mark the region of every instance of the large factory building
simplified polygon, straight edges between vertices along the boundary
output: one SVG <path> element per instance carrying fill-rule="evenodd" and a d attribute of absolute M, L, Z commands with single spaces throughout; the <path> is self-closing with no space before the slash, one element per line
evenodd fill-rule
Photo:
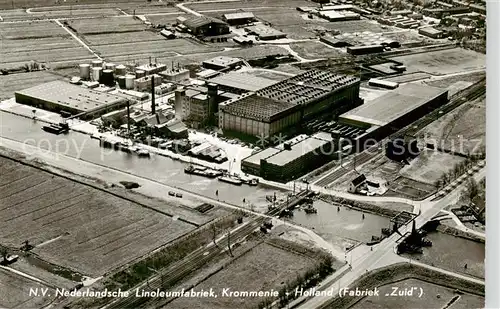
<path fill-rule="evenodd" d="M 272 136 L 319 114 L 326 113 L 339 113 L 353 108 L 361 103 L 359 96 L 360 79 L 354 77 L 316 70 L 310 70 L 257 91 L 244 94 L 238 97 L 219 104 L 219 129 L 256 136 Z"/>
<path fill-rule="evenodd" d="M 127 105 L 127 100 L 121 97 L 107 93 L 98 91 L 74 85 L 61 81 L 55 81 L 47 83 L 41 84 L 30 88 L 15 92 L 15 96 L 16 102 L 55 112 L 65 112 L 74 115 L 82 115 L 81 118 L 88 119 L 92 119 L 109 112 L 123 107 Z"/>
<path fill-rule="evenodd" d="M 347 126 L 364 129 L 365 133 L 357 138 L 360 142 L 369 138 L 379 140 L 408 125 L 442 105 L 448 101 L 448 91 L 444 89 L 416 84 L 405 84 L 396 89 L 343 114 L 339 118 L 339 123 Z"/>
<path fill-rule="evenodd" d="M 331 160 L 334 148 L 333 139 L 329 133 L 320 132 L 311 136 L 301 135 L 277 146 L 265 149 L 246 158 L 242 162 L 241 171 L 262 177 L 268 180 L 283 182 L 287 182 L 296 179 Z"/>

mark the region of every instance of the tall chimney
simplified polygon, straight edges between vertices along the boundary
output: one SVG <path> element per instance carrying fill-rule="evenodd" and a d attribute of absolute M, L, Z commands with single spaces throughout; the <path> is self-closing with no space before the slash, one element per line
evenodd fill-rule
<path fill-rule="evenodd" d="M 155 114 L 155 88 L 154 75 L 152 75 L 151 82 L 151 110 L 152 114 Z"/>
<path fill-rule="evenodd" d="M 127 135 L 129 135 L 130 129 L 130 101 L 127 100 Z"/>
<path fill-rule="evenodd" d="M 151 60 L 151 56 L 149 56 L 149 63 L 150 67 L 152 64 Z"/>

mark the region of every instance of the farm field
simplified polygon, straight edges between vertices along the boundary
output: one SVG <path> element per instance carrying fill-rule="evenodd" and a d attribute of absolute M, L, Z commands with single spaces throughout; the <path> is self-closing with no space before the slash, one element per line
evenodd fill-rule
<path fill-rule="evenodd" d="M 426 138 L 433 141 L 442 148 L 459 152 L 464 154 L 471 153 L 477 153 L 485 150 L 486 122 L 486 106 L 485 97 L 476 101 L 467 103 L 432 123 L 421 131 Z"/>
<path fill-rule="evenodd" d="M 173 24 L 176 22 L 176 18 L 180 16 L 189 17 L 187 16 L 190 16 L 183 12 L 179 12 L 178 14 L 171 14 L 171 13 L 160 15 L 146 15 L 146 18 L 153 24 L 159 24 L 164 25 L 169 24 Z"/>
<path fill-rule="evenodd" d="M 274 7 L 293 7 L 294 9 L 299 6 L 311 6 L 311 3 L 303 0 L 275 0 L 271 1 L 265 0 L 244 0 L 242 1 L 221 2 L 217 3 L 193 3 L 185 6 L 196 11 L 218 10 L 239 9 L 243 8 Z"/>
<path fill-rule="evenodd" d="M 221 297 L 220 294 L 223 288 L 231 288 L 232 291 L 268 291 L 272 289 L 276 290 L 280 289 L 285 282 L 293 280 L 301 273 L 314 266 L 316 261 L 312 258 L 296 254 L 281 248 L 276 247 L 267 243 L 261 243 L 245 254 L 241 256 L 226 267 L 194 288 L 208 290 L 213 287 L 215 293 L 219 293 L 219 297 L 215 298 L 179 298 L 168 304 L 165 308 L 187 309 L 202 308 L 217 308 L 221 309 L 226 308 L 255 308 L 265 298 Z"/>
<path fill-rule="evenodd" d="M 336 49 L 329 47 L 322 43 L 315 41 L 308 42 L 291 43 L 289 47 L 296 52 L 302 57 L 306 59 L 331 58 L 339 58 L 347 55 Z"/>
<path fill-rule="evenodd" d="M 4 269 L 0 268 L 0 308 L 41 308 L 49 304 L 53 300 L 54 296 L 50 297 L 49 294 L 54 295 L 54 290 L 43 285 L 35 281 L 33 281 Z M 30 288 L 36 289 L 37 288 L 49 288 L 47 296 L 41 297 L 29 296 Z"/>
<path fill-rule="evenodd" d="M 129 14 L 133 15 L 135 10 L 135 14 L 139 15 L 156 14 L 165 13 L 163 14 L 182 13 L 179 9 L 174 6 L 168 6 L 164 3 L 160 4 L 155 3 L 147 6 L 142 3 L 139 5 L 130 4 L 128 5 L 119 5 L 119 7 L 123 9 L 123 11 Z"/>
<path fill-rule="evenodd" d="M 23 66 L 31 61 L 44 62 L 52 68 L 60 66 L 72 65 L 84 60 L 88 61 L 94 57 L 89 51 L 75 41 L 64 29 L 53 22 L 45 21 L 15 24 L 0 24 L 0 42 L 2 45 L 2 56 L 0 59 L 0 69 L 8 69 Z"/>
<path fill-rule="evenodd" d="M 192 230 L 195 226 L 179 221 L 145 208 L 137 204 L 98 190 L 7 159 L 1 157 L 0 164 L 3 176 L 0 182 L 0 203 L 2 207 L 0 214 L 0 243 L 14 248 L 27 239 L 35 247 L 32 251 L 43 259 L 55 264 L 66 267 L 91 276 L 98 276 L 110 271 L 163 245 Z"/>
<path fill-rule="evenodd" d="M 32 19 L 32 17 L 23 9 L 13 9 L 9 10 L 0 10 L 0 15 L 5 22 L 15 21 Z"/>
<path fill-rule="evenodd" d="M 375 21 L 367 20 L 353 20 L 351 21 L 344 21 L 323 23 L 320 25 L 326 29 L 340 31 L 338 32 L 342 33 L 363 32 L 368 31 L 376 33 L 388 32 L 392 32 L 396 29 L 390 26 L 384 27 Z"/>
<path fill-rule="evenodd" d="M 144 4 L 144 0 L 66 0 L 63 5 L 55 6 L 56 7 L 62 7 L 70 5 L 78 5 L 91 4 L 94 6 L 98 5 L 101 6 L 111 6 L 115 7 L 119 5 L 126 5 L 131 3 L 136 3 L 139 5 Z M 22 1 L 0 0 L 0 9 L 13 9 L 27 8 L 29 3 L 29 7 L 39 7 L 54 6 L 55 1 L 53 0 L 31 0 L 28 2 Z"/>
<path fill-rule="evenodd" d="M 381 297 L 372 296 L 364 298 L 350 308 L 357 309 L 374 309 L 397 308 L 401 308 L 420 309 L 424 307 L 429 308 L 444 308 L 454 297 L 458 295 L 458 299 L 451 306 L 446 308 L 454 309 L 482 308 L 484 305 L 484 297 L 471 294 L 463 294 L 459 295 L 455 293 L 453 289 L 416 279 L 408 279 L 386 285 L 379 287 Z M 423 294 L 421 298 L 416 296 L 388 297 L 381 296 L 392 292 L 392 287 L 398 287 L 400 291 L 406 288 L 410 289 L 414 287 L 418 287 L 423 289 Z"/>
<path fill-rule="evenodd" d="M 69 18 L 100 17 L 107 17 L 119 15 L 123 14 L 114 7 L 84 6 L 76 5 L 74 6 L 52 7 L 36 8 L 32 8 L 29 13 L 28 17 L 34 19 L 62 18 Z"/>
<path fill-rule="evenodd" d="M 458 48 L 451 49 L 448 49 L 417 54 L 393 57 L 392 59 L 401 62 L 408 67 L 408 71 L 422 71 L 434 75 L 442 75 L 455 73 L 473 70 L 484 69 L 486 65 L 486 59 L 484 54 L 479 53 L 469 50 Z"/>
<path fill-rule="evenodd" d="M 11 39 L 18 40 L 23 39 L 53 37 L 65 37 L 69 35 L 65 30 L 54 22 L 50 21 L 32 21 L 34 22 L 18 23 L 6 23 L 0 24 L 0 33 L 2 40 Z"/>
<path fill-rule="evenodd" d="M 35 72 L 20 73 L 5 75 L 0 75 L 0 83 L 2 86 L 0 89 L 0 100 L 8 99 L 14 96 L 14 92 L 37 85 L 41 83 L 53 81 L 63 79 L 63 77 L 46 71 L 39 71 Z"/>
<path fill-rule="evenodd" d="M 117 18 L 97 18 L 79 19 L 69 20 L 68 24 L 76 30 L 80 34 L 90 34 L 113 33 L 123 32 L 140 31 L 145 30 L 146 26 L 142 22 L 138 20 L 133 18 L 133 16 L 124 16 Z"/>
<path fill-rule="evenodd" d="M 222 49 L 214 47 L 210 47 L 185 39 L 180 39 L 168 40 L 165 39 L 161 40 L 154 40 L 139 42 L 115 44 L 97 45 L 91 45 L 96 52 L 99 52 L 101 56 L 106 58 L 117 59 L 116 57 L 125 57 L 128 59 L 133 59 L 137 55 L 148 55 L 154 57 L 170 57 L 179 54 L 183 55 L 201 53 L 207 53 L 211 52 L 222 51 Z M 158 35 L 159 39 L 163 37 Z"/>
<path fill-rule="evenodd" d="M 136 31 L 132 32 L 121 33 L 115 33 L 93 34 L 85 35 L 84 38 L 90 45 L 94 46 L 112 44 L 118 44 L 134 42 L 164 41 L 165 41 L 165 38 L 157 33 L 150 31 Z"/>

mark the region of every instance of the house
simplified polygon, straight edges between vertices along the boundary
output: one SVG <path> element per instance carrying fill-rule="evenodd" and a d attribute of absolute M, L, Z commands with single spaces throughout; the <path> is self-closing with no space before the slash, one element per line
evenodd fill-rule
<path fill-rule="evenodd" d="M 348 191 L 351 193 L 356 193 L 360 191 L 365 185 L 366 187 L 366 180 L 367 180 L 364 174 L 360 174 L 360 175 L 353 179 L 349 185 L 349 187 Z"/>
<path fill-rule="evenodd" d="M 228 34 L 230 33 L 229 26 L 228 24 L 218 19 L 210 17 L 202 16 L 198 16 L 186 20 L 183 24 L 188 28 L 193 35 L 200 36 L 216 36 Z"/>
<path fill-rule="evenodd" d="M 157 136 L 173 138 L 177 139 L 186 138 L 188 137 L 188 130 L 186 126 L 183 122 L 178 119 L 171 119 L 165 123 L 156 125 L 154 129 Z"/>

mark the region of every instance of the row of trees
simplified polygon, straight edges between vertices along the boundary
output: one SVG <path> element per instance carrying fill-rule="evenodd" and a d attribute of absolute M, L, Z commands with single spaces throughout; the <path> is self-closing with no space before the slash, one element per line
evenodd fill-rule
<path fill-rule="evenodd" d="M 440 178 L 435 181 L 434 185 L 438 190 L 442 188 L 451 183 L 462 175 L 475 165 L 477 161 L 483 159 L 485 155 L 479 154 L 477 155 L 468 156 L 465 160 L 458 163 L 454 165 L 454 167 L 447 172 L 443 174 Z"/>

